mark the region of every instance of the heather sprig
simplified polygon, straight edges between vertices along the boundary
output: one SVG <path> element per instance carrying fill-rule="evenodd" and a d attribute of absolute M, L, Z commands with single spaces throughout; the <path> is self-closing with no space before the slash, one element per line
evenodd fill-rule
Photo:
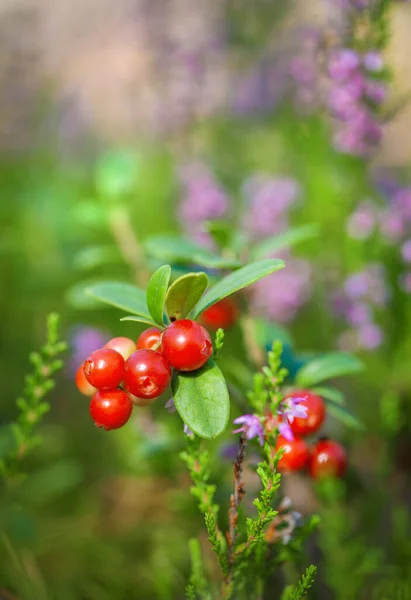
<path fill-rule="evenodd" d="M 50 404 L 44 399 L 55 386 L 54 376 L 63 366 L 63 361 L 57 357 L 67 349 L 67 343 L 59 340 L 59 331 L 60 317 L 55 313 L 51 313 L 47 320 L 47 337 L 45 343 L 38 352 L 33 352 L 28 356 L 33 367 L 32 373 L 26 375 L 23 393 L 16 401 L 19 413 L 16 419 L 9 427 L 12 440 L 11 448 L 5 457 L 0 462 L 0 475 L 7 479 L 18 474 L 20 470 L 20 463 L 39 443 L 42 439 L 36 433 L 36 428 L 42 418 L 50 409 Z"/>

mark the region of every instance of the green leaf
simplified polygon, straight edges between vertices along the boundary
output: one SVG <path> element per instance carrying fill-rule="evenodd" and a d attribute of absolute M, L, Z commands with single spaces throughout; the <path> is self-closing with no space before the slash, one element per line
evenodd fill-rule
<path fill-rule="evenodd" d="M 354 415 L 347 409 L 343 406 L 326 399 L 326 405 L 328 414 L 337 419 L 349 427 L 359 430 L 363 430 L 364 428 L 363 424 L 359 421 L 357 417 Z"/>
<path fill-rule="evenodd" d="M 310 387 L 325 380 L 332 378 L 349 374 L 357 373 L 363 370 L 363 365 L 359 359 L 352 355 L 340 352 L 328 354 L 313 360 L 303 366 L 298 372 L 295 380 L 297 385 Z"/>
<path fill-rule="evenodd" d="M 317 394 L 326 400 L 330 400 L 336 404 L 343 405 L 345 404 L 345 398 L 343 393 L 339 390 L 334 388 L 326 387 L 316 387 L 311 389 L 313 393 Z"/>
<path fill-rule="evenodd" d="M 164 324 L 164 309 L 168 286 L 171 274 L 171 267 L 168 265 L 164 265 L 155 271 L 148 284 L 147 291 L 147 305 L 150 313 L 156 323 L 162 327 Z"/>
<path fill-rule="evenodd" d="M 208 221 L 203 224 L 206 230 L 211 236 L 215 242 L 219 247 L 223 249 L 229 247 L 231 243 L 232 237 L 232 225 L 227 222 L 219 220 L 214 221 Z"/>
<path fill-rule="evenodd" d="M 151 257 L 172 263 L 197 264 L 209 268 L 238 268 L 242 263 L 236 259 L 225 259 L 205 249 L 201 246 L 188 240 L 178 237 L 162 235 L 148 237 L 142 244 L 147 254 Z"/>
<path fill-rule="evenodd" d="M 209 439 L 218 436 L 225 430 L 229 418 L 230 408 L 229 395 L 224 377 L 218 366 L 210 360 L 202 369 L 190 373 L 178 372 L 174 377 L 172 383 L 173 396 L 176 408 L 181 418 L 194 433 L 201 437 Z"/>
<path fill-rule="evenodd" d="M 149 325 L 153 327 L 158 327 L 157 323 L 152 320 L 151 318 L 142 316 L 134 316 L 130 315 L 120 319 L 120 321 L 130 321 L 148 324 Z"/>
<path fill-rule="evenodd" d="M 112 246 L 91 246 L 82 249 L 76 253 L 73 263 L 74 263 L 74 267 L 80 270 L 90 270 L 103 265 L 121 262 L 122 259 L 118 249 Z"/>
<path fill-rule="evenodd" d="M 87 281 L 81 281 L 76 283 L 67 290 L 65 294 L 65 301 L 71 306 L 77 309 L 84 310 L 98 309 L 101 308 L 100 302 L 95 298 L 88 295 L 87 291 L 91 287 L 99 284 L 100 280 L 92 280 L 88 279 Z"/>
<path fill-rule="evenodd" d="M 250 257 L 255 260 L 263 258 L 276 252 L 283 249 L 292 247 L 304 241 L 317 237 L 319 233 L 319 227 L 315 224 L 308 224 L 293 228 L 279 235 L 264 240 L 253 247 L 250 252 Z"/>
<path fill-rule="evenodd" d="M 203 271 L 196 273 L 189 273 L 180 277 L 172 284 L 168 290 L 166 300 L 166 310 L 169 317 L 175 319 L 181 319 L 188 315 L 198 302 L 203 295 L 208 285 L 208 277 Z"/>
<path fill-rule="evenodd" d="M 218 301 L 248 286 L 262 278 L 286 266 L 283 261 L 278 259 L 266 259 L 264 260 L 255 262 L 247 265 L 228 275 L 222 279 L 207 292 L 200 301 L 193 313 L 194 320 L 203 312 Z"/>
<path fill-rule="evenodd" d="M 145 317 L 151 320 L 151 317 L 147 307 L 146 299 L 146 295 L 144 291 L 130 284 L 118 282 L 110 282 L 106 281 L 92 286 L 86 290 L 86 294 L 101 301 L 102 302 L 136 315 Z"/>

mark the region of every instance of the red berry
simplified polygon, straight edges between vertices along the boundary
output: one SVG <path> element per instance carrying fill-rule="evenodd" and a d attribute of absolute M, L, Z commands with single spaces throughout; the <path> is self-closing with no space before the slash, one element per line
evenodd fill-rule
<path fill-rule="evenodd" d="M 162 332 L 158 329 L 154 327 L 151 327 L 142 332 L 140 336 L 137 341 L 137 349 L 153 349 L 157 350 L 160 346 L 161 342 L 161 338 Z"/>
<path fill-rule="evenodd" d="M 320 439 L 314 447 L 310 463 L 310 474 L 316 479 L 328 476 L 344 477 L 347 466 L 347 457 L 345 449 L 338 443 L 329 439 Z"/>
<path fill-rule="evenodd" d="M 304 391 L 296 391 L 286 397 L 291 398 L 306 397 L 306 399 L 300 403 L 300 406 L 305 406 L 307 409 L 307 418 L 296 417 L 290 425 L 293 432 L 295 434 L 303 436 L 309 435 L 317 431 L 323 423 L 326 415 L 326 411 L 325 404 L 321 397 L 308 391 L 302 390 Z"/>
<path fill-rule="evenodd" d="M 124 385 L 127 391 L 138 398 L 152 399 L 161 395 L 167 388 L 170 382 L 171 376 L 171 370 L 169 365 L 163 355 L 159 352 L 151 350 L 136 350 L 127 360 L 125 364 L 124 381 Z"/>
<path fill-rule="evenodd" d="M 116 350 L 125 360 L 136 350 L 136 345 L 134 341 L 126 337 L 115 337 L 105 344 L 104 348 L 108 348 Z"/>
<path fill-rule="evenodd" d="M 217 330 L 218 328 L 229 329 L 236 323 L 239 315 L 239 311 L 236 303 L 230 296 L 217 302 L 202 313 L 201 318 L 202 323 L 211 330 Z"/>
<path fill-rule="evenodd" d="M 176 321 L 167 327 L 162 336 L 162 351 L 169 364 L 176 369 L 183 371 L 193 371 L 202 367 L 212 355 L 212 342 L 209 334 L 206 329 L 196 322 L 188 319 L 184 319 Z"/>
<path fill-rule="evenodd" d="M 130 398 L 131 402 L 135 405 L 140 407 L 144 407 L 148 406 L 154 402 L 156 398 L 150 399 L 152 398 L 139 398 L 128 392 L 127 392 Z"/>
<path fill-rule="evenodd" d="M 120 384 L 123 379 L 124 373 L 124 359 L 116 350 L 108 348 L 103 348 L 92 353 L 90 357 L 85 362 L 83 367 L 85 376 L 89 383 L 98 389 L 114 389 Z"/>
<path fill-rule="evenodd" d="M 90 414 L 96 425 L 107 430 L 117 429 L 125 425 L 131 416 L 133 405 L 127 393 L 119 389 L 113 389 L 111 390 L 99 390 L 93 397 L 90 404 Z"/>
<path fill-rule="evenodd" d="M 85 376 L 83 368 L 83 363 L 77 371 L 75 379 L 76 385 L 78 389 L 83 395 L 91 397 L 97 392 L 97 389 L 90 384 L 87 380 Z"/>
<path fill-rule="evenodd" d="M 278 463 L 278 469 L 281 471 L 296 471 L 302 469 L 307 466 L 310 456 L 309 448 L 305 441 L 297 437 L 292 441 L 287 441 L 281 434 L 278 438 L 275 451 L 278 451 L 281 447 L 285 451 Z"/>

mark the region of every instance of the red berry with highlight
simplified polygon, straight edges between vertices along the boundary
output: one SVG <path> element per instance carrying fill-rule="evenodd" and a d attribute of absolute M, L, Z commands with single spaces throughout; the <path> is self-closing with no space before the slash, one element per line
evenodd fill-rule
<path fill-rule="evenodd" d="M 275 451 L 278 451 L 281 447 L 285 451 L 278 463 L 278 469 L 281 471 L 296 471 L 305 468 L 308 464 L 310 457 L 310 451 L 308 446 L 305 441 L 297 437 L 292 441 L 287 441 L 281 434 L 278 438 Z"/>
<path fill-rule="evenodd" d="M 304 397 L 307 398 L 298 405 L 303 406 L 307 408 L 307 418 L 295 417 L 290 425 L 293 433 L 302 436 L 310 435 L 319 430 L 325 419 L 326 413 L 326 409 L 325 404 L 321 397 L 311 392 L 302 390 L 303 391 L 296 391 L 286 397 L 286 398 L 292 398 Z"/>
<path fill-rule="evenodd" d="M 139 398 L 153 399 L 161 395 L 168 388 L 171 378 L 171 368 L 162 354 L 152 350 L 136 350 L 127 360 L 125 364 L 124 377 L 124 386 L 129 393 Z"/>
<path fill-rule="evenodd" d="M 116 350 L 125 360 L 137 349 L 134 341 L 129 338 L 125 337 L 115 337 L 105 344 L 104 348 L 108 348 Z"/>
<path fill-rule="evenodd" d="M 208 360 L 211 356 L 213 351 L 211 338 L 206 329 L 196 322 L 188 319 L 184 319 L 176 321 L 167 327 L 162 336 L 162 351 L 166 359 L 171 366 L 178 370 L 185 371 L 193 371 L 202 367 Z"/>
<path fill-rule="evenodd" d="M 97 427 L 101 427 L 107 430 L 117 429 L 125 425 L 131 416 L 133 405 L 127 393 L 119 389 L 114 389 L 110 390 L 99 390 L 93 397 L 90 404 L 90 414 Z"/>
<path fill-rule="evenodd" d="M 97 388 L 93 387 L 87 380 L 85 376 L 83 368 L 83 363 L 79 368 L 76 373 L 75 382 L 78 389 L 83 395 L 90 397 L 94 395 L 97 391 Z"/>
<path fill-rule="evenodd" d="M 83 368 L 86 379 L 91 385 L 98 389 L 114 389 L 122 382 L 124 373 L 124 360 L 120 353 L 113 349 L 107 348 L 103 348 L 92 353 L 90 357 L 85 362 Z"/>
<path fill-rule="evenodd" d="M 333 476 L 336 477 L 343 477 L 346 471 L 348 461 L 345 449 L 338 443 L 329 439 L 320 439 L 315 446 L 313 450 L 310 462 L 310 472 L 311 476 L 317 479 Z"/>
<path fill-rule="evenodd" d="M 216 330 L 219 328 L 228 329 L 234 326 L 239 316 L 239 310 L 237 304 L 230 296 L 229 298 L 225 298 L 217 302 L 204 311 L 201 316 L 201 322 L 208 328 L 212 330 Z"/>
<path fill-rule="evenodd" d="M 151 327 L 142 332 L 140 336 L 137 341 L 137 349 L 148 349 L 152 350 L 153 349 L 157 350 L 161 344 L 161 340 L 162 332 L 158 329 L 154 327 Z"/>

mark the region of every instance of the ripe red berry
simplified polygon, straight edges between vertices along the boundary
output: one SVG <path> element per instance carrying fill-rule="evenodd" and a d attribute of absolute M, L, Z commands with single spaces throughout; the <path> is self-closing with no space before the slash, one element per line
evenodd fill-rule
<path fill-rule="evenodd" d="M 93 397 L 90 404 L 90 413 L 93 420 L 97 426 L 108 430 L 117 429 L 125 425 L 131 416 L 133 405 L 127 393 L 119 389 L 114 389 L 110 390 L 99 390 Z"/>
<path fill-rule="evenodd" d="M 153 349 L 157 350 L 160 346 L 161 342 L 161 338 L 162 332 L 158 329 L 154 327 L 151 327 L 142 332 L 140 336 L 137 341 L 137 349 Z"/>
<path fill-rule="evenodd" d="M 75 382 L 78 389 L 83 395 L 90 397 L 94 395 L 97 391 L 97 388 L 93 387 L 87 380 L 85 376 L 83 368 L 83 363 L 78 369 L 76 373 Z"/>
<path fill-rule="evenodd" d="M 116 350 L 125 360 L 136 350 L 136 345 L 134 341 L 129 338 L 125 337 L 115 337 L 105 344 L 104 348 L 108 348 Z"/>
<path fill-rule="evenodd" d="M 288 441 L 280 435 L 278 438 L 275 450 L 278 451 L 281 447 L 285 451 L 278 463 L 278 469 L 281 471 L 296 471 L 305 468 L 309 462 L 310 454 L 309 448 L 305 441 L 297 437 L 292 441 Z"/>
<path fill-rule="evenodd" d="M 332 440 L 326 438 L 324 439 L 320 439 L 314 447 L 310 462 L 310 474 L 316 479 L 329 476 L 343 477 L 346 471 L 348 461 L 345 449 L 338 443 Z"/>
<path fill-rule="evenodd" d="M 120 384 L 123 379 L 124 373 L 124 359 L 116 350 L 108 348 L 102 348 L 92 353 L 90 357 L 85 362 L 83 367 L 85 376 L 89 383 L 98 389 L 114 389 Z"/>
<path fill-rule="evenodd" d="M 193 371 L 202 367 L 212 355 L 212 342 L 209 334 L 206 329 L 196 322 L 188 319 L 184 319 L 176 321 L 167 327 L 162 336 L 162 351 L 169 364 L 176 369 L 183 371 Z"/>
<path fill-rule="evenodd" d="M 151 399 L 160 396 L 167 388 L 170 382 L 171 376 L 171 368 L 162 354 L 152 350 L 136 350 L 127 360 L 125 364 L 124 379 L 124 385 L 127 391 L 133 395 L 139 398 Z"/>
<path fill-rule="evenodd" d="M 135 406 L 144 407 L 148 406 L 154 402 L 156 398 L 139 398 L 128 392 L 127 392 L 129 396 L 131 401 Z"/>
<path fill-rule="evenodd" d="M 217 330 L 218 328 L 229 329 L 235 324 L 238 318 L 239 314 L 238 306 L 232 297 L 228 297 L 217 302 L 204 311 L 201 316 L 201 322 L 208 328 L 212 330 Z"/>
<path fill-rule="evenodd" d="M 323 423 L 326 415 L 326 411 L 325 404 L 321 397 L 306 390 L 296 391 L 286 397 L 291 398 L 305 397 L 307 398 L 298 405 L 307 407 L 307 418 L 296 417 L 290 425 L 293 433 L 302 436 L 310 435 L 318 430 Z"/>

